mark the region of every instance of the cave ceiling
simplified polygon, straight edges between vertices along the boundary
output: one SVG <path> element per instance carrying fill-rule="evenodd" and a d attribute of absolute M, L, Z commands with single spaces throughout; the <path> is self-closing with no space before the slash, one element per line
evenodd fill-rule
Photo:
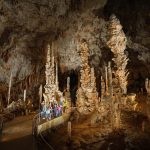
<path fill-rule="evenodd" d="M 46 45 L 53 42 L 55 51 L 58 57 L 61 69 L 66 70 L 77 69 L 80 65 L 80 58 L 78 52 L 79 48 L 79 44 L 82 39 L 86 39 L 90 50 L 90 62 L 92 66 L 97 67 L 100 71 L 103 64 L 111 59 L 111 55 L 109 58 L 109 51 L 110 51 L 106 45 L 107 39 L 107 28 L 109 16 L 114 13 L 119 19 L 122 25 L 128 40 L 127 47 L 127 52 L 130 59 L 129 68 L 132 71 L 142 69 L 138 71 L 143 71 L 143 76 L 149 76 L 150 54 L 150 12 L 149 14 L 150 6 L 150 1 L 148 0 L 107 0 L 34 0 L 0 0 L 0 73 L 0 82 L 9 83 L 10 71 L 17 80 L 21 80 L 31 74 L 38 72 L 44 72 L 44 68 L 46 55 Z M 139 65 L 137 69 L 137 64 Z"/>

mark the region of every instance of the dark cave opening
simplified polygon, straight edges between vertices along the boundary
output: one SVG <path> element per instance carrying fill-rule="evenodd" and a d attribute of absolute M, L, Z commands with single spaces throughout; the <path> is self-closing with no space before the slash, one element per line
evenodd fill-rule
<path fill-rule="evenodd" d="M 70 75 L 70 91 L 72 104 L 75 105 L 76 103 L 76 94 L 78 87 L 78 83 L 79 77 L 78 76 L 78 72 L 77 72 L 73 70 L 71 70 Z"/>

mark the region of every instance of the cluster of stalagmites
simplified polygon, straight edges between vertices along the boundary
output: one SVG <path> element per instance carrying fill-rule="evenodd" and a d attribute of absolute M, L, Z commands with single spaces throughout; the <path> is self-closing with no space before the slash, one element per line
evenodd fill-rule
<path fill-rule="evenodd" d="M 77 103 L 78 111 L 81 113 L 86 113 L 84 114 L 91 112 L 96 108 L 97 104 L 96 105 L 98 98 L 98 94 L 96 90 L 96 85 L 94 72 L 94 68 L 90 68 L 89 63 L 89 51 L 88 46 L 86 42 L 82 42 L 80 46 L 80 50 L 81 64 L 81 68 L 80 72 L 81 76 L 80 81 L 81 85 L 77 92 Z"/>
<path fill-rule="evenodd" d="M 43 94 L 45 102 L 47 102 L 52 99 L 52 97 L 56 95 L 57 92 L 58 94 L 62 95 L 61 91 L 59 91 L 58 82 L 58 69 L 57 62 L 55 65 L 55 60 L 54 55 L 53 44 L 50 48 L 50 45 L 48 45 L 47 56 L 47 60 L 45 68 L 46 68 L 45 74 L 46 76 L 46 84 L 44 88 L 45 88 L 45 93 Z"/>
<path fill-rule="evenodd" d="M 90 113 L 94 111 L 98 114 L 96 120 L 98 119 L 102 121 L 104 117 L 105 118 L 110 118 L 109 121 L 111 124 L 113 128 L 119 128 L 120 124 L 120 106 L 124 103 L 122 103 L 125 98 L 124 99 L 122 94 L 126 94 L 127 90 L 127 84 L 128 70 L 127 72 L 126 67 L 128 60 L 128 59 L 125 53 L 126 43 L 126 38 L 119 21 L 113 14 L 110 18 L 110 22 L 108 30 L 109 39 L 107 43 L 108 47 L 111 48 L 112 53 L 113 51 L 114 56 L 113 60 L 115 64 L 114 70 L 111 70 L 111 62 L 109 62 L 104 68 L 106 69 L 102 77 L 101 75 L 101 95 L 100 99 L 97 92 L 95 79 L 94 68 L 90 67 L 89 62 L 89 50 L 87 42 L 85 40 L 81 43 L 80 48 L 81 67 L 80 74 L 81 75 L 80 80 L 81 85 L 77 92 L 77 108 L 80 113 L 86 114 Z M 115 78 L 112 78 L 112 73 L 114 73 Z"/>
<path fill-rule="evenodd" d="M 128 71 L 126 69 L 127 64 L 128 60 L 128 59 L 125 53 L 127 39 L 126 38 L 119 20 L 117 19 L 115 15 L 112 15 L 110 18 L 110 22 L 108 30 L 109 30 L 109 41 L 107 43 L 108 47 L 110 48 L 114 55 L 114 56 L 113 60 L 116 66 L 116 69 L 114 71 L 115 78 L 114 83 L 116 87 L 117 88 L 121 90 L 115 92 L 120 92 L 126 94 L 127 92 L 127 83 Z"/>

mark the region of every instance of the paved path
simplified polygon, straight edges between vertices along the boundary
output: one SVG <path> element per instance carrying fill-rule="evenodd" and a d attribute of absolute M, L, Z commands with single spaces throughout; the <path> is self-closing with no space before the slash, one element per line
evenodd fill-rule
<path fill-rule="evenodd" d="M 34 140 L 35 140 L 32 136 L 32 119 L 35 114 L 33 115 L 17 117 L 13 120 L 5 124 L 4 127 L 2 135 L 0 139 L 0 150 L 8 150 L 12 149 L 13 150 L 27 150 L 25 149 L 32 150 L 37 150 L 37 148 Z"/>

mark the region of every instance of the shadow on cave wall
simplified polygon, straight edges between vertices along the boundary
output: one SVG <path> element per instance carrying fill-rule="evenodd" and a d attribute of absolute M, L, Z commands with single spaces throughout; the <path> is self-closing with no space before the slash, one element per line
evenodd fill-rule
<path fill-rule="evenodd" d="M 124 31 L 125 33 L 129 32 L 127 33 L 131 34 L 129 35 L 134 37 L 141 28 L 146 28 L 144 27 L 149 26 L 149 17 L 150 1 L 148 0 L 118 0 L 108 0 L 104 8 L 103 12 L 105 19 L 108 19 L 111 14 L 115 14 L 119 19 L 122 25 L 123 25 Z"/>
<path fill-rule="evenodd" d="M 147 92 L 145 86 L 145 80 L 148 76 L 148 73 L 147 68 L 142 61 L 138 59 L 138 57 L 139 53 L 134 51 L 131 49 L 126 49 L 128 50 L 128 54 L 129 60 L 127 67 L 129 71 L 128 82 L 128 92 L 140 93 L 138 92 L 144 93 L 146 94 Z"/>

